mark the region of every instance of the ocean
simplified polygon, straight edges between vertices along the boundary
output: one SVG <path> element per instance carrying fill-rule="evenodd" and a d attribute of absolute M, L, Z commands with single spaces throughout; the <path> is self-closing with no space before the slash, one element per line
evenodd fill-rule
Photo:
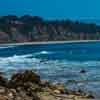
<path fill-rule="evenodd" d="M 27 69 L 31 69 L 33 70 L 40 75 L 43 80 L 48 80 L 54 83 L 62 83 L 66 84 L 69 89 L 73 89 L 78 90 L 76 89 L 81 89 L 87 92 L 90 92 L 94 94 L 99 96 L 100 88 L 100 42 L 78 42 L 80 43 L 75 43 L 49 44 L 22 45 L 8 45 L 0 46 L 0 72 L 4 72 L 5 77 L 10 78 L 12 74 L 17 73 L 15 72 L 22 71 Z M 81 70 L 85 70 L 87 72 L 83 73 L 80 73 Z M 79 81 L 77 83 L 75 82 L 74 84 L 74 81 Z M 69 82 L 73 81 L 72 83 Z"/>

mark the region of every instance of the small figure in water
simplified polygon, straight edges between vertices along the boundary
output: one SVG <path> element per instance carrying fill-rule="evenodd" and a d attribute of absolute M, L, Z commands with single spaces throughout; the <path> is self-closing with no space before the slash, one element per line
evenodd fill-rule
<path fill-rule="evenodd" d="M 81 73 L 85 74 L 86 72 L 87 71 L 83 69 L 79 71 L 81 72 L 79 73 Z"/>
<path fill-rule="evenodd" d="M 47 59 L 43 59 L 45 60 L 40 60 L 40 63 L 45 63 L 49 60 Z"/>

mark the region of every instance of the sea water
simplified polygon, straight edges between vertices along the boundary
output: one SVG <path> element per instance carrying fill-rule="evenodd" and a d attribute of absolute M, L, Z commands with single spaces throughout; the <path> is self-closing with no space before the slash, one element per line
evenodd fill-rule
<path fill-rule="evenodd" d="M 45 79 L 51 81 L 55 83 L 62 83 L 67 84 L 68 88 L 73 89 L 83 89 L 88 92 L 93 92 L 97 96 L 100 91 L 100 42 L 91 42 L 83 43 L 79 42 L 81 43 L 72 43 L 54 44 L 50 44 L 32 45 L 24 45 L 0 46 L 0 71 L 5 73 L 6 78 L 10 78 L 12 74 L 18 72 L 18 71 L 22 71 L 26 69 L 31 69 L 33 70 L 40 75 L 42 79 Z M 72 83 L 68 84 L 69 80 L 81 81 L 83 81 L 76 84 Z M 85 73 L 80 73 L 81 70 L 85 70 L 87 72 Z M 88 82 L 83 82 L 86 81 Z"/>

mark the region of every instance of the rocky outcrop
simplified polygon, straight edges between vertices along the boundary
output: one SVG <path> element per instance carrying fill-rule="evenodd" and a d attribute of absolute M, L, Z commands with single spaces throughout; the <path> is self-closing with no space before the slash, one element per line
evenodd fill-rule
<path fill-rule="evenodd" d="M 37 75 L 37 74 L 30 70 L 27 70 L 21 73 L 18 73 L 14 74 L 10 80 L 6 80 L 1 74 L 0 79 L 0 100 L 95 100 L 93 95 L 87 94 L 86 94 L 82 91 L 71 91 L 67 89 L 66 88 L 63 84 L 58 84 L 54 85 L 47 81 L 40 80 L 40 76 Z"/>
<path fill-rule="evenodd" d="M 26 70 L 25 72 L 19 73 L 16 74 L 12 76 L 10 81 L 8 82 L 10 83 L 8 83 L 11 88 L 16 88 L 20 86 L 24 86 L 25 87 L 26 86 L 27 88 L 27 85 L 33 85 L 30 83 L 36 84 L 40 84 L 40 76 L 39 76 L 33 72 L 31 71 Z"/>

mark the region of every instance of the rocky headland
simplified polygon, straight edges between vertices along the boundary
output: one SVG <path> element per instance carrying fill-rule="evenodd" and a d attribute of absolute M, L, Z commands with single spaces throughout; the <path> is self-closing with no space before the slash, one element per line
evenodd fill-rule
<path fill-rule="evenodd" d="M 40 41 L 59 41 L 76 40 L 100 40 L 100 25 L 96 25 L 96 23 L 86 23 L 79 21 L 75 21 L 67 19 L 65 20 L 47 20 L 42 18 L 38 16 L 33 16 L 27 15 L 21 16 L 10 15 L 6 16 L 0 16 L 0 43 L 18 43 Z"/>

